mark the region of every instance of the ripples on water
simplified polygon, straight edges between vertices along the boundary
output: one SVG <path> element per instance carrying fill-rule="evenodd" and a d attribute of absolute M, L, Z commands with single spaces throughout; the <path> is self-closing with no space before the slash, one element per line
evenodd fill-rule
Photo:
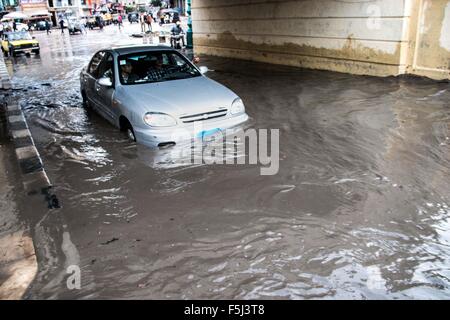
<path fill-rule="evenodd" d="M 311 71 L 208 58 L 203 61 L 215 71 L 209 76 L 227 85 L 243 97 L 255 128 L 277 128 L 281 130 L 279 175 L 261 177 L 257 166 L 181 165 L 185 159 L 174 157 L 173 149 L 152 150 L 128 143 L 123 135 L 95 114 L 88 114 L 82 109 L 78 89 L 78 72 L 100 45 L 91 37 L 77 39 L 76 54 L 74 41 L 47 42 L 54 52 L 42 50 L 42 57 L 29 59 L 27 64 L 14 64 L 16 86 L 25 89 L 16 92 L 37 137 L 37 143 L 64 207 L 61 211 L 80 256 L 83 273 L 88 275 L 82 290 L 67 293 L 62 285 L 45 289 L 46 279 L 36 284 L 35 297 L 46 297 L 217 298 L 450 298 L 449 143 L 449 84 L 415 79 L 381 79 Z"/>

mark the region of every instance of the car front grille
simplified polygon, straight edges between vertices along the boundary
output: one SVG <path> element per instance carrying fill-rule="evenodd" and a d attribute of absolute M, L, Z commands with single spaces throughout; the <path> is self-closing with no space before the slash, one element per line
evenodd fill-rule
<path fill-rule="evenodd" d="M 16 47 L 22 49 L 32 48 L 34 46 L 31 44 L 23 44 Z"/>
<path fill-rule="evenodd" d="M 197 121 L 203 121 L 222 117 L 226 115 L 228 110 L 226 109 L 221 109 L 217 110 L 208 112 L 193 114 L 180 117 L 183 123 L 191 123 Z"/>

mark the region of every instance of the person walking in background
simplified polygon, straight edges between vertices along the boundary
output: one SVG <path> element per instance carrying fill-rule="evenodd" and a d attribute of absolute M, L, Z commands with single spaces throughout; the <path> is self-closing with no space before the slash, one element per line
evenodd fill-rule
<path fill-rule="evenodd" d="M 123 21 L 122 16 L 119 14 L 117 20 L 119 29 L 120 31 Z"/>
<path fill-rule="evenodd" d="M 80 28 L 81 34 L 87 34 L 87 31 L 86 26 L 84 22 L 80 22 Z"/>
<path fill-rule="evenodd" d="M 33 34 L 34 28 L 34 27 L 31 21 L 28 21 L 27 25 L 28 27 L 29 32 L 32 34 Z"/>
<path fill-rule="evenodd" d="M 150 13 L 149 12 L 146 16 L 146 21 L 148 32 L 152 32 L 152 25 L 153 19 Z"/>
<path fill-rule="evenodd" d="M 13 31 L 17 31 L 17 24 L 15 20 L 13 20 Z"/>
<path fill-rule="evenodd" d="M 49 20 L 45 20 L 45 27 L 47 35 L 51 33 L 50 27 L 51 28 Z"/>
<path fill-rule="evenodd" d="M 141 32 L 143 32 L 144 34 L 145 30 L 146 20 L 144 15 L 142 12 L 139 16 L 139 20 L 141 27 Z"/>
<path fill-rule="evenodd" d="M 64 33 L 64 22 L 63 18 L 60 18 L 59 24 L 60 24 L 61 29 L 61 33 Z"/>

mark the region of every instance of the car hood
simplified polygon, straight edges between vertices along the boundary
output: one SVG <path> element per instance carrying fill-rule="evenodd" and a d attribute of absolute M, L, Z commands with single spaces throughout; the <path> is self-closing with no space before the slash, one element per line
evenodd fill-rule
<path fill-rule="evenodd" d="M 147 84 L 128 85 L 120 86 L 116 97 L 122 100 L 121 103 L 132 107 L 136 112 L 138 107 L 140 112 L 158 112 L 167 113 L 174 116 L 181 116 L 212 111 L 224 108 L 229 109 L 232 103 L 237 96 L 234 92 L 222 85 L 204 76 L 200 76 L 188 79 L 176 80 Z"/>

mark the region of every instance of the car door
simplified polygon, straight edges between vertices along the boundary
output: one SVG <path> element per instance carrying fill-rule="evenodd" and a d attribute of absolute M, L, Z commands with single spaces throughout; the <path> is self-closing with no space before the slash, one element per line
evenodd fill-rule
<path fill-rule="evenodd" d="M 103 58 L 105 54 L 105 51 L 100 51 L 95 54 L 91 60 L 85 73 L 84 73 L 82 81 L 83 81 L 86 95 L 89 103 L 94 109 L 98 109 L 98 98 L 96 97 L 97 93 L 95 89 L 95 84 L 97 80 L 98 73 L 98 69 Z"/>
<path fill-rule="evenodd" d="M 113 97 L 115 88 L 114 87 L 114 57 L 111 52 L 106 52 L 98 68 L 97 79 L 94 86 L 96 93 L 98 107 L 107 120 L 114 124 L 116 123 L 116 115 L 113 109 Z M 111 86 L 103 85 L 98 81 L 103 78 L 109 79 Z"/>

